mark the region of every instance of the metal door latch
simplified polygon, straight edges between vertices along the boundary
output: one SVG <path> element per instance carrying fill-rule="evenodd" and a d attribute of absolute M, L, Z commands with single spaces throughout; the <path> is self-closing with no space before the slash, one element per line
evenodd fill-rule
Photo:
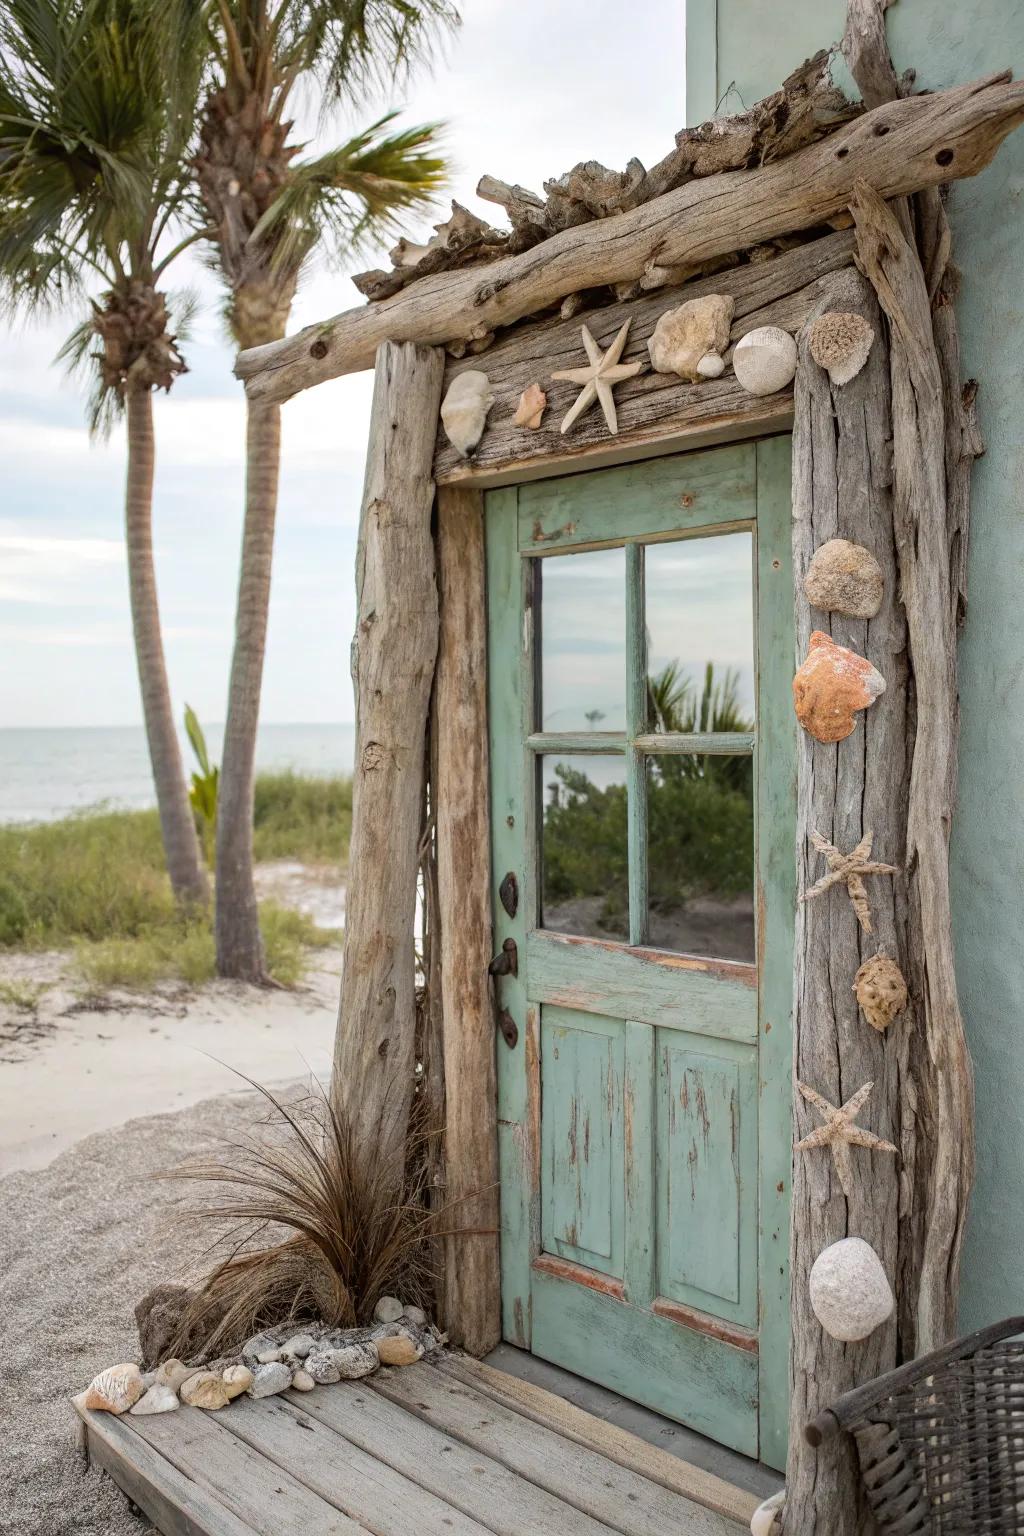
<path fill-rule="evenodd" d="M 516 942 L 511 936 L 504 941 L 501 952 L 491 960 L 488 968 L 489 974 L 493 977 L 508 975 L 518 976 L 518 954 Z"/>
<path fill-rule="evenodd" d="M 514 1019 L 507 1009 L 502 1008 L 498 1010 L 497 1022 L 506 1044 L 510 1049 L 514 1049 L 518 1041 L 518 1029 Z"/>

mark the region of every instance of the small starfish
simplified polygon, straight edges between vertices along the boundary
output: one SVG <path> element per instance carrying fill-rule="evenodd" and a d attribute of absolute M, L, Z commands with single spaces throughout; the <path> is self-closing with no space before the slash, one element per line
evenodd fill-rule
<path fill-rule="evenodd" d="M 606 351 L 603 355 L 586 324 L 581 326 L 582 341 L 590 362 L 590 367 L 556 371 L 551 374 L 552 380 L 565 380 L 583 386 L 581 393 L 562 421 L 560 432 L 564 435 L 580 416 L 597 400 L 600 404 L 610 433 L 617 434 L 617 416 L 613 393 L 614 384 L 635 376 L 642 370 L 643 363 L 620 364 L 619 359 L 622 354 L 631 322 L 627 319 Z"/>
<path fill-rule="evenodd" d="M 872 1091 L 873 1082 L 866 1083 L 840 1108 L 835 1107 L 803 1082 L 798 1081 L 797 1086 L 801 1094 L 817 1111 L 824 1121 L 823 1125 L 806 1136 L 796 1144 L 796 1151 L 828 1146 L 831 1150 L 840 1183 L 847 1198 L 852 1196 L 852 1169 L 849 1150 L 850 1145 L 869 1148 L 878 1151 L 897 1153 L 897 1147 L 853 1123 Z"/>
<path fill-rule="evenodd" d="M 825 855 L 830 870 L 800 897 L 801 901 L 810 900 L 839 883 L 845 883 L 857 918 L 866 932 L 873 932 L 869 902 L 862 876 L 898 873 L 897 867 L 888 864 L 870 861 L 873 832 L 869 831 L 849 854 L 842 853 L 817 831 L 811 831 L 810 838 L 816 850 Z"/>

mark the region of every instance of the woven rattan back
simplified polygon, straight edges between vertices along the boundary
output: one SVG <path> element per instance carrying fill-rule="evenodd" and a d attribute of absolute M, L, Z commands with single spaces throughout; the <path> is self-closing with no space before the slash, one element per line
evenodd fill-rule
<path fill-rule="evenodd" d="M 996 1342 L 937 1368 L 932 1374 L 879 1398 L 850 1428 L 856 1441 L 863 1483 L 881 1533 L 893 1536 L 1004 1536 L 1024 1532 L 1024 1340 Z"/>

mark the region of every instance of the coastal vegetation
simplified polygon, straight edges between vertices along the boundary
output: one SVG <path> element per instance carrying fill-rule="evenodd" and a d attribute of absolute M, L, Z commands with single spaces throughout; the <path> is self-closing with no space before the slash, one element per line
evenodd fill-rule
<path fill-rule="evenodd" d="M 72 949 L 77 976 L 93 990 L 116 986 L 145 988 L 166 977 L 198 985 L 215 974 L 212 922 L 210 912 L 182 910 L 175 900 L 166 871 L 157 810 L 123 811 L 99 809 L 50 823 L 0 826 L 0 951 Z M 285 772 L 259 775 L 255 788 L 255 855 L 258 860 L 291 859 L 306 865 L 343 869 L 347 856 L 351 809 L 351 783 L 347 778 L 315 779 Z M 259 911 L 270 977 L 287 986 L 301 979 L 309 948 L 336 942 L 337 933 L 317 927 L 308 915 L 265 901 Z"/>

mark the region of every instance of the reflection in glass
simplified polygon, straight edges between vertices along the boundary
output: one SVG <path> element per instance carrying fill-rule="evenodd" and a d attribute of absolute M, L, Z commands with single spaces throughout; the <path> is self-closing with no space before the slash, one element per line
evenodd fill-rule
<path fill-rule="evenodd" d="M 570 757 L 546 756 L 539 759 L 539 791 L 541 812 L 542 926 L 558 932 L 629 942 L 628 909 L 627 797 L 624 760 L 620 757 L 579 755 Z"/>
<path fill-rule="evenodd" d="M 703 956 L 752 963 L 756 960 L 753 894 L 754 864 L 753 763 L 752 756 L 705 755 L 662 755 L 648 759 L 648 942 L 655 947 Z"/>
<path fill-rule="evenodd" d="M 562 733 L 569 731 L 622 731 L 625 725 L 625 554 L 622 548 L 545 558 L 536 563 L 541 592 L 541 713 L 543 730 Z"/>
<path fill-rule="evenodd" d="M 746 531 L 647 546 L 645 553 L 645 586 L 649 728 L 655 732 L 740 731 L 754 728 L 752 552 L 752 535 Z"/>

